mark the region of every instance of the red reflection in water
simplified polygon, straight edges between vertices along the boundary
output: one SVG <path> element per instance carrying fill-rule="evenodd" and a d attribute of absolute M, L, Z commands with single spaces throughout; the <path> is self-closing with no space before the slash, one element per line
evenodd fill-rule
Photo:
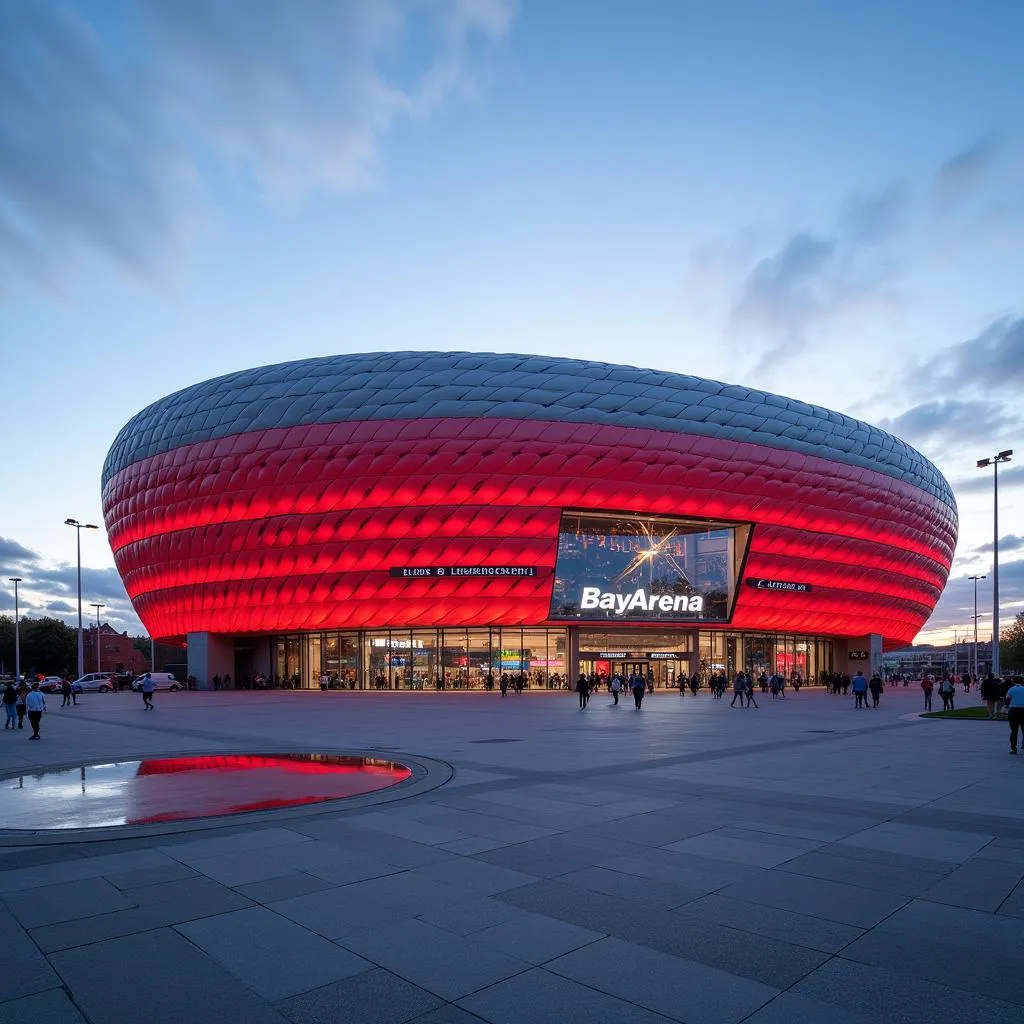
<path fill-rule="evenodd" d="M 135 774 L 144 790 L 134 793 L 132 802 L 147 806 L 148 814 L 126 814 L 126 824 L 146 824 L 313 804 L 373 792 L 402 782 L 412 774 L 410 769 L 394 762 L 346 756 L 293 754 L 289 755 L 219 755 L 153 759 L 140 762 Z"/>

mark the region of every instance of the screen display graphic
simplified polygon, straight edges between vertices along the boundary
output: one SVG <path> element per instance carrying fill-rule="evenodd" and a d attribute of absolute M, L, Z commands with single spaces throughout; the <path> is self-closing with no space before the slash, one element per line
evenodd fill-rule
<path fill-rule="evenodd" d="M 739 571 L 749 538 L 750 526 L 656 517 L 574 512 L 562 512 L 550 618 L 554 620 L 652 621 L 728 621 L 731 614 Z"/>

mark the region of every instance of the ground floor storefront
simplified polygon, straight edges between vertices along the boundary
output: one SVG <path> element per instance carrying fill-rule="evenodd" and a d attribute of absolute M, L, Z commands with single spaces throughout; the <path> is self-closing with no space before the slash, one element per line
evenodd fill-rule
<path fill-rule="evenodd" d="M 746 671 L 756 678 L 762 673 L 780 672 L 788 679 L 817 680 L 823 672 L 835 671 L 835 644 L 831 638 L 781 633 L 745 633 L 687 628 L 650 630 L 573 627 L 560 628 L 498 627 L 418 630 L 338 631 L 235 638 L 231 668 L 233 685 L 257 685 L 358 690 L 482 690 L 499 686 L 503 676 L 510 685 L 533 689 L 559 689 L 570 687 L 580 673 L 599 676 L 640 673 L 656 689 L 676 689 L 682 676 L 699 675 L 705 683 L 712 674 Z"/>

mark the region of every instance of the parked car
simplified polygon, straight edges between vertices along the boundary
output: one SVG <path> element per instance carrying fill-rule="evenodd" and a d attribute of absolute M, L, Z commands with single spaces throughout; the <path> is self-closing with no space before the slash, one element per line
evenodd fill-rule
<path fill-rule="evenodd" d="M 150 674 L 155 684 L 155 690 L 166 690 L 175 691 L 185 688 L 171 673 L 160 672 Z M 131 685 L 133 691 L 138 692 L 142 690 L 144 676 L 140 676 L 133 681 Z"/>
<path fill-rule="evenodd" d="M 39 682 L 39 689 L 45 693 L 57 693 L 61 692 L 63 682 L 63 678 L 59 676 L 48 676 Z"/>
<path fill-rule="evenodd" d="M 88 673 L 73 683 L 76 692 L 111 692 L 114 688 L 114 677 L 113 673 L 95 672 Z"/>

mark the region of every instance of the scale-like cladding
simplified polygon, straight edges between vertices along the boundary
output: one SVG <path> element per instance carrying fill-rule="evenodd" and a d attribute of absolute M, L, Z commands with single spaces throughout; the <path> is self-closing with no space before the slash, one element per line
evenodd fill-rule
<path fill-rule="evenodd" d="M 946 582 L 958 532 L 955 500 L 946 481 L 931 463 L 899 439 L 850 417 L 774 395 L 688 376 L 594 362 L 514 355 L 409 352 L 338 356 L 259 367 L 195 385 L 146 407 L 122 429 L 108 455 L 103 474 L 104 517 L 118 568 L 143 623 L 157 637 L 182 636 L 191 631 L 234 633 L 333 628 L 532 625 L 548 622 L 560 516 L 562 508 L 696 517 L 754 524 L 744 576 L 808 582 L 811 593 L 782 593 L 740 588 L 730 628 L 855 636 L 878 632 L 889 642 L 908 642 L 929 616 Z M 546 570 L 532 577 L 406 580 L 390 578 L 390 568 L 421 565 L 529 565 Z"/>

